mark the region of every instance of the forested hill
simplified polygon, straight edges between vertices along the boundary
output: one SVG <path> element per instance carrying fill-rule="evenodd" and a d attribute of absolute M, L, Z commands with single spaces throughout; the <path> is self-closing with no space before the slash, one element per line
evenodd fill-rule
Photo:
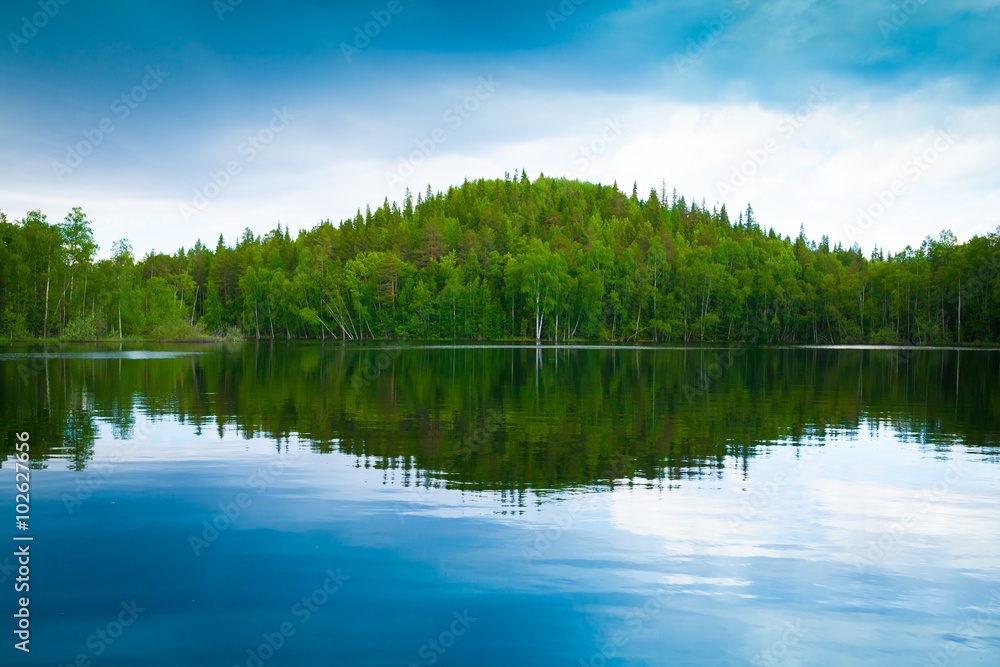
<path fill-rule="evenodd" d="M 78 208 L 54 225 L 38 211 L 12 223 L 0 212 L 0 327 L 5 338 L 56 337 L 79 340 L 107 337 L 189 338 L 201 332 L 273 338 L 529 340 L 726 341 L 825 343 L 967 343 L 1000 341 L 1000 238 L 995 233 L 958 245 L 950 232 L 894 255 L 865 257 L 860 250 L 780 236 L 760 226 L 750 208 L 736 216 L 654 190 L 644 199 L 609 186 L 542 177 L 535 181 L 516 176 L 466 183 L 440 194 L 429 191 L 334 225 L 327 221 L 293 238 L 280 227 L 260 238 L 249 230 L 231 247 L 220 237 L 214 250 L 200 243 L 171 255 L 155 253 L 136 259 L 127 241 L 115 243 L 111 258 L 98 261 L 89 220 Z"/>

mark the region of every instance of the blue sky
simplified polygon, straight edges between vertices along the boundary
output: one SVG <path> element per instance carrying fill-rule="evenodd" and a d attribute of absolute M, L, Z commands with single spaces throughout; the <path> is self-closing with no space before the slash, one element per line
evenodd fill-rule
<path fill-rule="evenodd" d="M 406 0 L 361 2 L 197 0 L 156 1 L 8 0 L 0 10 L 0 210 L 17 219 L 36 207 L 58 220 L 73 206 L 82 206 L 92 220 L 104 255 L 117 238 L 128 237 L 139 253 L 214 242 L 222 232 L 230 242 L 247 226 L 261 234 L 279 222 L 295 231 L 413 191 L 526 169 L 532 177 L 542 173 L 651 189 L 665 183 L 688 197 L 741 210 L 751 201 L 761 222 L 793 236 L 803 223 L 809 236 L 896 250 L 950 227 L 961 240 L 1000 226 L 1000 0 L 880 2 L 583 0 L 483 3 Z"/>

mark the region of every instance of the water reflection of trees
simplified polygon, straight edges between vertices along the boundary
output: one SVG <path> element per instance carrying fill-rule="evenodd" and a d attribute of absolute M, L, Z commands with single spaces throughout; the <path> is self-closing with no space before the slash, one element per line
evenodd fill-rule
<path fill-rule="evenodd" d="M 421 480 L 425 474 L 475 488 L 556 488 L 621 478 L 662 479 L 717 475 L 724 466 L 741 467 L 766 444 L 799 442 L 836 433 L 850 437 L 873 424 L 887 424 L 905 439 L 929 448 L 974 447 L 996 460 L 1000 355 L 988 352 L 794 349 L 688 350 L 527 348 L 427 349 L 362 348 L 312 344 L 249 345 L 199 349 L 207 353 L 155 360 L 51 358 L 27 374 L 21 361 L 2 361 L 4 454 L 12 453 L 15 429 L 30 431 L 36 458 L 64 457 L 78 470 L 91 458 L 100 423 L 108 424 L 115 439 L 132 438 L 138 414 L 177 420 L 205 433 L 235 427 L 245 436 L 282 440 L 297 434 L 318 451 L 344 451 L 371 465 Z"/>

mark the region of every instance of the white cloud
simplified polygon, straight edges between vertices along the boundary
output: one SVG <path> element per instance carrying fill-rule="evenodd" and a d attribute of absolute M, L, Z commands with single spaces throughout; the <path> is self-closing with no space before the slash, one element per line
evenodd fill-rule
<path fill-rule="evenodd" d="M 961 106 L 942 103 L 950 91 L 947 84 L 897 100 L 842 99 L 832 87 L 833 99 L 792 120 L 795 109 L 775 110 L 753 103 L 684 104 L 646 95 L 583 95 L 503 86 L 455 129 L 444 122 L 443 115 L 469 85 L 437 86 L 420 100 L 423 111 L 415 116 L 400 108 L 363 109 L 348 116 L 337 97 L 297 106 L 295 122 L 240 173 L 204 211 L 186 222 L 180 208 L 232 154 L 245 127 L 255 128 L 254 119 L 239 120 L 240 129 L 191 140 L 196 149 L 161 182 L 135 178 L 141 164 L 84 166 L 59 188 L 52 179 L 14 178 L 0 194 L 7 215 L 18 217 L 37 207 L 56 219 L 78 204 L 91 215 L 99 243 L 106 251 L 115 239 L 127 235 L 139 252 L 192 245 L 199 237 L 211 246 L 221 231 L 230 242 L 247 226 L 262 234 L 280 221 L 294 231 L 328 217 L 336 221 L 352 215 L 359 208 L 403 197 L 403 187 L 390 188 L 385 176 L 438 126 L 448 136 L 405 182 L 415 194 L 430 183 L 438 190 L 476 177 L 499 177 L 524 166 L 534 178 L 539 172 L 608 183 L 616 180 L 626 192 L 636 180 L 643 196 L 663 179 L 689 200 L 726 203 L 733 217 L 751 201 L 760 222 L 794 237 L 803 222 L 811 239 L 824 234 L 849 246 L 858 209 L 867 206 L 896 179 L 906 186 L 883 216 L 856 238 L 866 250 L 877 244 L 893 251 L 950 227 L 960 239 L 994 230 L 1000 221 L 1000 150 L 993 120 L 1000 115 L 997 105 Z M 958 139 L 916 178 L 907 173 L 909 161 L 932 145 L 937 132 L 950 127 Z M 746 182 L 730 183 L 733 173 L 745 164 Z M 595 148 L 583 169 L 580 148 Z M 626 126 L 615 134 L 606 130 L 615 121 Z M 806 105 L 811 93 L 803 91 L 800 104 Z M 759 165 L 747 161 L 756 150 Z M 720 184 L 734 186 L 720 195 Z"/>

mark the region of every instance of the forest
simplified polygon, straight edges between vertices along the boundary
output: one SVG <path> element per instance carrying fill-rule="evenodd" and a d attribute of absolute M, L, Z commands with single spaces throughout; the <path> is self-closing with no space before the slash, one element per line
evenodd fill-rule
<path fill-rule="evenodd" d="M 726 209 L 690 202 L 663 187 L 642 198 L 634 185 L 631 194 L 612 186 L 541 176 L 533 181 L 518 171 L 501 179 L 469 181 L 442 192 L 427 191 L 356 215 L 337 224 L 327 220 L 292 237 L 286 226 L 257 236 L 249 228 L 229 245 L 221 235 L 213 249 L 198 240 L 191 248 L 136 257 L 127 239 L 114 243 L 108 257 L 99 259 L 91 222 L 79 207 L 55 224 L 37 210 L 14 222 L 0 211 L 0 333 L 6 341 L 49 339 L 80 341 L 105 339 L 194 340 L 210 337 L 286 339 L 727 342 L 826 344 L 988 344 L 1000 341 L 1000 235 L 993 233 L 959 244 L 950 231 L 893 254 L 877 248 L 867 257 L 860 248 L 807 239 L 803 230 L 794 240 L 759 224 L 750 205 L 734 217 Z"/>

